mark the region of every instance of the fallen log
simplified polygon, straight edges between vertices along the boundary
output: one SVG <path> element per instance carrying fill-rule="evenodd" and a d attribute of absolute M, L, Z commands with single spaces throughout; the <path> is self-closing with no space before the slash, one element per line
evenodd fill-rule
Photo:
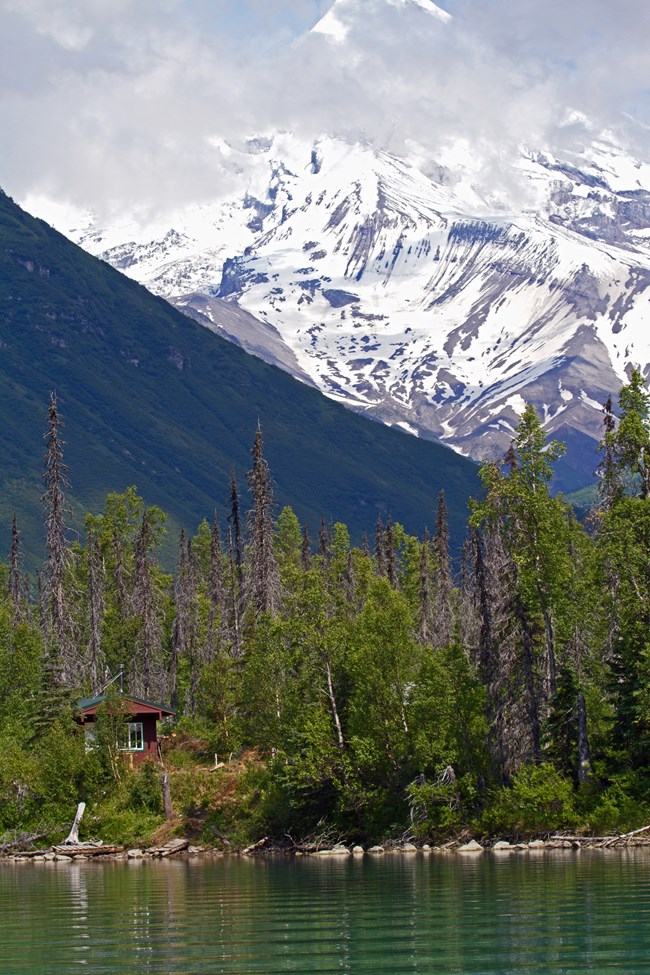
<path fill-rule="evenodd" d="M 264 838 L 250 845 L 242 850 L 242 855 L 246 855 L 254 852 L 263 848 L 268 842 L 268 837 L 264 837 Z"/>
<path fill-rule="evenodd" d="M 189 847 L 189 841 L 186 837 L 171 840 L 167 843 L 161 846 L 150 847 L 145 851 L 153 856 L 160 857 L 168 857 L 184 851 Z"/>
<path fill-rule="evenodd" d="M 32 833 L 30 834 L 23 834 L 12 841 L 4 843 L 0 846 L 0 853 L 6 853 L 19 848 L 19 847 L 43 838 L 48 834 L 42 833 Z"/>
<path fill-rule="evenodd" d="M 92 857 L 115 854 L 124 852 L 124 846 L 87 845 L 83 844 L 75 846 L 61 844 L 52 848 L 55 853 L 72 857 L 77 857 L 81 856 Z"/>
<path fill-rule="evenodd" d="M 615 836 L 606 836 L 602 837 L 586 835 L 559 834 L 550 836 L 550 841 L 568 841 L 573 842 L 596 843 L 619 839 L 621 837 Z"/>
<path fill-rule="evenodd" d="M 632 838 L 650 830 L 650 824 L 625 834 L 622 834 L 609 840 L 602 846 L 609 846 L 619 842 L 626 842 Z"/>

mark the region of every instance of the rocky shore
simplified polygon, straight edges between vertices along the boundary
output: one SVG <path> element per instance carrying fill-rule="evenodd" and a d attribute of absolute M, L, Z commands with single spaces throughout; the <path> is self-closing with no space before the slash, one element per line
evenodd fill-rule
<path fill-rule="evenodd" d="M 188 858 L 203 856 L 255 856 L 284 855 L 325 859 L 330 858 L 399 855 L 445 855 L 476 856 L 485 854 L 495 856 L 547 854 L 545 853 L 615 850 L 644 847 L 650 849 L 650 838 L 631 835 L 600 837 L 558 835 L 548 838 L 517 842 L 491 839 L 483 842 L 456 839 L 437 845 L 390 841 L 382 845 L 363 846 L 340 843 L 328 847 L 320 848 L 279 845 L 266 838 L 246 849 L 222 851 L 208 846 L 194 845 L 186 838 L 173 839 L 162 845 L 128 849 L 124 847 L 107 845 L 100 842 L 55 846 L 45 850 L 18 850 L 0 855 L 0 862 L 65 863 L 94 860 L 101 861 L 156 860 L 181 857 Z"/>

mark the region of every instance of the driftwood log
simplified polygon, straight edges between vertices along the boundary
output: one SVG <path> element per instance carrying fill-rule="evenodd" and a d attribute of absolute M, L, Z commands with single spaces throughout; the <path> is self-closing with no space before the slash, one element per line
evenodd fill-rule
<path fill-rule="evenodd" d="M 70 857 L 78 857 L 82 856 L 89 857 L 95 857 L 120 853 L 124 851 L 124 846 L 107 846 L 88 843 L 74 846 L 61 844 L 52 848 L 53 852 Z"/>
<path fill-rule="evenodd" d="M 40 839 L 44 838 L 47 834 L 43 833 L 24 833 L 17 837 L 13 840 L 0 845 L 0 853 L 7 853 L 12 850 L 16 850 L 22 846 L 26 845 Z"/>
<path fill-rule="evenodd" d="M 66 846 L 68 845 L 75 846 L 79 844 L 79 838 L 78 836 L 79 828 L 86 806 L 85 802 L 80 802 L 78 805 L 74 821 L 68 837 L 64 840 L 62 845 Z"/>
<path fill-rule="evenodd" d="M 610 847 L 620 843 L 624 844 L 645 832 L 650 831 L 650 824 L 627 833 L 610 836 L 601 837 L 585 835 L 575 835 L 563 834 L 553 835 L 550 837 L 551 841 L 566 841 L 574 843 L 581 843 L 604 848 Z"/>

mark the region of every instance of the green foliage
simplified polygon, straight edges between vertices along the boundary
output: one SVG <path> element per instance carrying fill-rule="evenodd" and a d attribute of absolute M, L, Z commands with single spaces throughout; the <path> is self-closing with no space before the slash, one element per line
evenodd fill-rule
<path fill-rule="evenodd" d="M 105 781 L 102 771 L 93 755 L 86 753 L 82 735 L 72 722 L 71 716 L 64 716 L 52 725 L 32 748 L 20 740 L 20 726 L 7 723 L 0 738 L 3 760 L 0 764 L 0 826 L 5 829 L 44 824 L 60 832 L 52 838 L 62 840 L 67 832 L 74 816 L 77 804 L 82 799 L 91 799 Z"/>
<path fill-rule="evenodd" d="M 424 840 L 435 839 L 440 840 L 459 832 L 463 825 L 471 820 L 477 809 L 479 800 L 477 782 L 475 776 L 467 775 L 449 782 L 443 775 L 431 782 L 413 782 L 407 790 L 412 828 L 415 837 Z"/>
<path fill-rule="evenodd" d="M 249 531 L 241 572 L 229 537 L 203 520 L 192 539 L 183 533 L 177 580 L 163 572 L 155 557 L 166 527 L 163 511 L 146 505 L 133 487 L 107 497 L 101 514 L 86 517 L 88 538 L 69 547 L 64 581 L 70 646 L 54 646 L 44 638 L 16 567 L 0 569 L 0 830 L 46 827 L 54 839 L 62 839 L 80 798 L 90 806 L 83 830 L 115 842 L 142 843 L 163 821 L 160 766 L 150 761 L 133 770 L 120 746 L 130 709 L 114 683 L 96 717 L 94 747 L 89 751 L 73 716 L 77 692 L 62 681 L 63 662 L 87 693 L 95 693 L 123 664 L 127 692 L 173 704 L 179 720 L 162 745 L 176 819 L 170 827 L 231 847 L 269 836 L 343 835 L 367 841 L 409 833 L 421 839 L 453 835 L 468 827 L 520 837 L 566 828 L 602 831 L 634 828 L 650 819 L 650 501 L 623 488 L 643 481 L 644 443 L 649 420 L 647 397 L 636 376 L 620 398 L 624 414 L 619 431 L 608 412 L 608 470 L 628 475 L 612 479 L 588 535 L 548 487 L 559 444 L 548 444 L 534 410 L 526 408 L 504 465 L 484 465 L 485 498 L 475 503 L 460 581 L 451 578 L 442 505 L 436 538 L 415 538 L 391 520 L 377 532 L 378 556 L 351 546 L 350 531 L 341 521 L 325 525 L 318 553 L 304 558 L 302 525 L 288 506 L 264 529 L 278 566 L 271 600 L 261 573 L 256 593 Z"/>
<path fill-rule="evenodd" d="M 581 804 L 584 827 L 593 834 L 601 836 L 629 832 L 647 825 L 650 821 L 650 783 L 644 781 L 645 777 L 630 772 L 617 774 L 604 790 L 598 782 L 588 793 Z"/>
<path fill-rule="evenodd" d="M 163 813 L 162 802 L 162 795 L 160 767 L 151 760 L 146 759 L 136 773 L 129 777 L 129 807 L 137 810 L 141 808 L 155 814 Z"/>
<path fill-rule="evenodd" d="M 494 795 L 490 804 L 480 819 L 480 826 L 487 834 L 520 837 L 533 834 L 544 833 L 575 827 L 578 823 L 572 782 L 549 764 L 523 766 L 513 780 L 512 787 L 503 789 Z"/>

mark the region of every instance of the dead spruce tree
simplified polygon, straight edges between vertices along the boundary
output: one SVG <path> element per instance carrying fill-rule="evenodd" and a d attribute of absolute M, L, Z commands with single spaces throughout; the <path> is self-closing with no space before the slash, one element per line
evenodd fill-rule
<path fill-rule="evenodd" d="M 14 624 L 24 621 L 29 615 L 29 585 L 27 575 L 23 572 L 20 542 L 21 534 L 18 529 L 15 512 L 12 521 L 12 539 L 8 583 L 8 593 L 12 609 L 12 615 Z"/>
<path fill-rule="evenodd" d="M 86 557 L 87 563 L 87 579 L 89 626 L 87 653 L 88 660 L 87 664 L 89 677 L 91 684 L 94 689 L 98 687 L 103 669 L 102 644 L 102 621 L 104 610 L 104 567 L 98 538 L 95 527 L 89 518 L 86 529 L 87 539 Z"/>
<path fill-rule="evenodd" d="M 398 563 L 392 519 L 389 514 L 384 531 L 384 543 L 383 547 L 385 560 L 385 570 L 389 583 L 393 589 L 398 589 Z"/>
<path fill-rule="evenodd" d="M 227 615 L 228 595 L 224 577 L 224 556 L 219 521 L 215 510 L 210 537 L 210 554 L 208 580 L 208 586 L 209 614 L 205 645 L 205 659 L 207 663 L 212 662 L 218 653 L 220 634 L 225 634 L 227 630 Z"/>
<path fill-rule="evenodd" d="M 156 695 L 160 699 L 164 698 L 166 689 L 162 661 L 162 626 L 152 553 L 155 542 L 154 525 L 157 517 L 162 514 L 157 509 L 145 509 L 134 545 L 134 585 L 132 601 L 133 613 L 140 623 L 137 645 L 131 661 L 131 672 L 129 676 L 130 691 L 146 698 Z"/>
<path fill-rule="evenodd" d="M 194 715 L 200 674 L 199 632 L 197 576 L 197 566 L 191 542 L 186 539 L 184 528 L 181 532 L 178 571 L 175 589 L 175 615 L 172 650 L 173 654 L 170 678 L 173 704 L 177 703 L 177 693 L 176 689 L 178 664 L 182 660 L 186 661 L 188 667 L 189 679 L 186 695 L 186 706 L 189 713 Z"/>
<path fill-rule="evenodd" d="M 311 554 L 309 534 L 306 526 L 304 526 L 302 531 L 301 552 L 301 567 L 304 573 L 310 569 L 311 563 Z"/>
<path fill-rule="evenodd" d="M 228 519 L 231 529 L 232 537 L 232 547 L 237 579 L 238 587 L 241 587 L 243 571 L 243 555 L 242 534 L 239 491 L 233 465 L 231 473 L 230 491 L 228 502 L 230 509 L 230 513 Z"/>
<path fill-rule="evenodd" d="M 424 536 L 421 544 L 420 557 L 418 595 L 418 639 L 423 646 L 431 643 L 433 632 L 433 611 L 431 591 L 430 546 L 429 533 L 425 530 Z"/>
<path fill-rule="evenodd" d="M 45 489 L 41 499 L 45 506 L 46 550 L 46 561 L 44 575 L 42 616 L 45 623 L 44 637 L 56 681 L 67 686 L 73 681 L 75 668 L 73 643 L 68 636 L 65 581 L 69 558 L 66 519 L 69 511 L 64 492 L 69 486 L 66 466 L 63 459 L 63 442 L 60 435 L 62 424 L 58 411 L 56 393 L 51 392 L 48 414 L 48 427 L 44 436 L 47 444 L 43 477 Z"/>
<path fill-rule="evenodd" d="M 258 425 L 252 452 L 252 468 L 248 475 L 249 488 L 252 498 L 252 507 L 248 516 L 247 575 L 247 603 L 255 614 L 273 612 L 278 609 L 280 598 L 280 577 L 273 544 L 273 522 L 274 500 L 272 483 L 268 464 L 263 456 L 263 441 L 261 429 Z"/>
<path fill-rule="evenodd" d="M 439 494 L 435 537 L 434 542 L 435 554 L 436 580 L 434 610 L 435 628 L 433 636 L 434 646 L 439 647 L 448 646 L 452 639 L 454 621 L 453 598 L 453 585 L 450 552 L 448 517 L 445 494 L 442 489 Z"/>

